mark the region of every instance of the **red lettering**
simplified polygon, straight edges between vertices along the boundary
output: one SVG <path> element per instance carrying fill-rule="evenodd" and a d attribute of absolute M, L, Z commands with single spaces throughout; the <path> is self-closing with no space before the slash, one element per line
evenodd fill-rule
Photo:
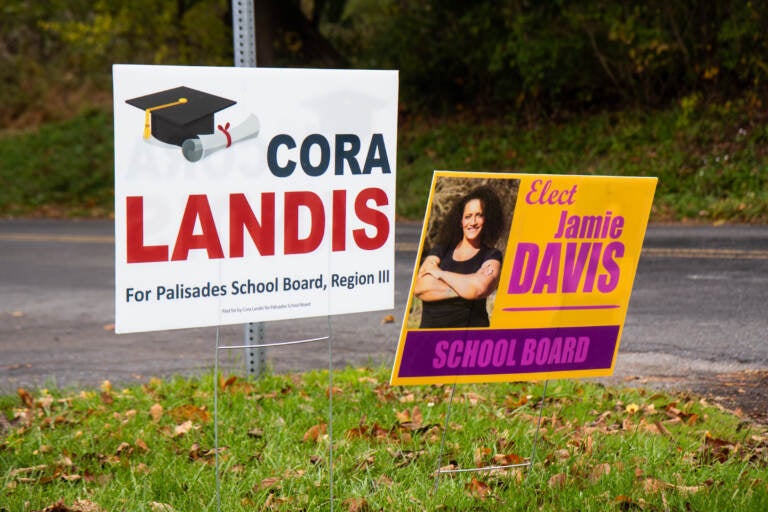
<path fill-rule="evenodd" d="M 325 212 L 321 198 L 315 193 L 307 191 L 285 192 L 285 227 L 284 254 L 300 254 L 312 252 L 319 246 L 323 238 L 325 227 Z M 301 207 L 308 208 L 310 215 L 310 231 L 306 238 L 299 238 L 299 212 Z"/>
<path fill-rule="evenodd" d="M 362 227 L 348 231 L 347 211 L 351 209 L 347 202 L 348 190 L 332 190 L 331 205 L 325 205 L 319 195 L 310 191 L 288 191 L 283 194 L 284 232 L 283 254 L 305 254 L 315 251 L 325 240 L 326 233 L 330 234 L 330 249 L 335 252 L 347 251 L 346 237 L 351 234 L 356 247 L 368 251 L 379 249 L 386 243 L 391 232 L 390 220 L 381 208 L 390 204 L 385 190 L 373 187 L 361 190 L 354 199 L 354 214 Z M 277 201 L 276 192 L 261 192 L 257 215 L 243 192 L 229 194 L 229 217 L 219 222 L 228 222 L 229 235 L 228 258 L 245 258 L 247 238 L 252 243 L 260 256 L 276 256 Z M 204 249 L 209 259 L 226 258 L 208 197 L 204 194 L 188 196 L 170 258 L 171 261 L 188 260 L 190 250 Z M 170 245 L 144 245 L 143 196 L 126 197 L 127 225 L 126 231 L 127 263 L 158 262 L 169 261 Z M 326 218 L 330 215 L 330 225 L 326 226 Z"/>
<path fill-rule="evenodd" d="M 171 260 L 175 261 L 186 260 L 191 249 L 205 249 L 209 259 L 219 259 L 224 257 L 223 251 L 210 207 L 206 195 L 189 195 L 178 233 Z M 202 233 L 197 235 L 193 233 L 199 218 Z"/>
<path fill-rule="evenodd" d="M 168 261 L 168 246 L 164 245 L 144 246 L 143 196 L 127 196 L 126 202 L 127 234 L 126 232 L 127 263 L 135 263 Z"/>
<path fill-rule="evenodd" d="M 333 190 L 332 222 L 332 251 L 338 252 L 346 250 L 346 190 Z"/>
<path fill-rule="evenodd" d="M 388 198 L 385 192 L 379 188 L 366 188 L 359 193 L 355 201 L 355 212 L 358 218 L 363 222 L 377 228 L 376 234 L 369 238 L 364 228 L 357 229 L 353 231 L 353 236 L 358 247 L 364 250 L 374 250 L 382 247 L 388 238 L 390 228 L 387 216 L 381 211 L 368 207 L 368 201 L 373 200 L 377 206 L 383 206 L 388 204 Z"/>
<path fill-rule="evenodd" d="M 244 257 L 244 228 L 246 228 L 260 255 L 275 255 L 275 192 L 261 193 L 261 224 L 256 218 L 244 194 L 230 194 L 230 217 L 229 221 L 230 237 L 230 258 Z"/>

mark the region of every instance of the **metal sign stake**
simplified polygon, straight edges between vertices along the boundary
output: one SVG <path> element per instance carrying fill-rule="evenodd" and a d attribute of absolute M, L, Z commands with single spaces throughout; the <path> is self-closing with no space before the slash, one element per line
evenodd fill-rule
<path fill-rule="evenodd" d="M 500 469 L 507 469 L 517 467 L 528 467 L 528 476 L 532 472 L 535 461 L 536 451 L 547 388 L 548 383 L 545 379 L 544 383 L 539 408 L 539 413 L 533 440 L 532 445 L 532 452 L 529 461 L 517 464 L 487 466 L 476 468 L 441 469 L 445 441 L 449 424 L 450 415 L 456 387 L 456 382 L 452 386 L 445 419 L 435 475 L 435 480 L 433 488 L 433 495 L 438 490 L 440 475 L 445 474 L 488 471 Z"/>

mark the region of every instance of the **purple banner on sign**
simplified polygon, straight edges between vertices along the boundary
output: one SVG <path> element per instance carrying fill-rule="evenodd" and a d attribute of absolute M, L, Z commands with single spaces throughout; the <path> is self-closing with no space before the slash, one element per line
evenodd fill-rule
<path fill-rule="evenodd" d="M 436 377 L 443 376 L 517 374 L 603 369 L 610 368 L 618 339 L 619 325 L 611 326 L 568 327 L 524 329 L 423 330 L 412 330 L 407 333 L 398 377 Z"/>

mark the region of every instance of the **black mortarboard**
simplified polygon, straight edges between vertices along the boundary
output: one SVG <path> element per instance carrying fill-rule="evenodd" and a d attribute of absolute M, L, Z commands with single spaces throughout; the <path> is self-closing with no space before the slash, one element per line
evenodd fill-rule
<path fill-rule="evenodd" d="M 127 100 L 125 102 L 145 111 L 144 137 L 148 139 L 151 126 L 151 135 L 161 141 L 174 145 L 181 146 L 184 140 L 192 138 L 200 134 L 214 134 L 214 113 L 237 103 L 231 100 L 183 86 Z"/>

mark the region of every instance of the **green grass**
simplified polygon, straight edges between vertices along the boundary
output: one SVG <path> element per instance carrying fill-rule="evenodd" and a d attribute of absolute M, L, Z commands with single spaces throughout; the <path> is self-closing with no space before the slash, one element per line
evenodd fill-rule
<path fill-rule="evenodd" d="M 430 184 L 431 169 L 629 176 L 657 176 L 659 180 L 651 217 L 655 221 L 691 219 L 696 220 L 764 223 L 768 221 L 768 125 L 761 108 L 745 101 L 700 106 L 693 110 L 678 107 L 652 112 L 637 110 L 604 113 L 557 122 L 539 121 L 529 125 L 518 120 L 491 119 L 483 121 L 460 119 L 417 121 L 400 130 L 398 192 L 399 213 L 405 217 L 420 218 L 423 214 L 423 198 L 418 193 Z"/>
<path fill-rule="evenodd" d="M 0 215 L 18 216 L 25 215 L 72 216 L 83 217 L 106 217 L 112 214 L 114 198 L 113 130 L 111 114 L 100 110 L 88 110 L 67 121 L 43 125 L 35 131 L 6 134 L 0 138 Z"/>
<path fill-rule="evenodd" d="M 765 430 L 691 396 L 613 388 L 580 380 L 552 381 L 548 386 L 533 471 L 517 469 L 443 475 L 436 493 L 433 488 L 450 388 L 438 386 L 389 388 L 387 370 L 348 369 L 334 373 L 333 416 L 333 487 L 335 510 L 545 510 L 550 511 L 768 510 L 768 437 Z M 62 510 L 150 511 L 215 510 L 213 378 L 153 380 L 144 385 L 118 390 L 105 385 L 101 391 L 41 390 L 34 395 L 0 396 L 0 410 L 13 424 L 0 438 L 0 511 L 42 510 L 60 501 Z M 219 378 L 219 455 L 222 510 L 329 510 L 328 373 L 319 371 L 302 374 L 270 375 L 257 381 Z M 448 423 L 442 466 L 468 468 L 530 459 L 543 383 L 458 385 Z"/>
<path fill-rule="evenodd" d="M 768 223 L 768 120 L 761 102 L 753 98 L 722 103 L 704 104 L 694 95 L 677 106 L 658 111 L 631 110 L 593 114 L 556 121 L 542 120 L 531 122 L 507 116 L 480 119 L 476 117 L 426 118 L 404 115 L 400 122 L 398 148 L 397 213 L 401 218 L 422 219 L 433 169 L 636 176 L 657 176 L 659 181 L 651 217 L 652 221 L 694 220 L 708 222 Z M 30 132 L 7 132 L 0 137 L 0 215 L 111 216 L 113 209 L 113 137 L 111 113 L 91 109 L 68 121 L 45 125 Z"/>

